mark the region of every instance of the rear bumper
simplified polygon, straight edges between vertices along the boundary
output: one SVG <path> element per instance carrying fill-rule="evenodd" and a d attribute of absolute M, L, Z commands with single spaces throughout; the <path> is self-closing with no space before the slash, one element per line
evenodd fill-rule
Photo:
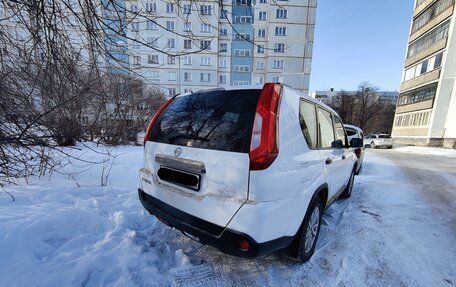
<path fill-rule="evenodd" d="M 191 215 L 173 207 L 145 193 L 142 189 L 138 189 L 139 198 L 144 208 L 164 223 L 179 230 L 189 237 L 198 241 L 203 244 L 211 245 L 223 252 L 230 255 L 249 258 L 272 252 L 286 247 L 290 245 L 294 238 L 289 236 L 282 237 L 262 243 L 258 243 L 247 234 L 228 229 L 214 224 Z M 238 243 L 240 239 L 245 239 L 249 242 L 250 248 L 246 251 L 241 250 Z"/>

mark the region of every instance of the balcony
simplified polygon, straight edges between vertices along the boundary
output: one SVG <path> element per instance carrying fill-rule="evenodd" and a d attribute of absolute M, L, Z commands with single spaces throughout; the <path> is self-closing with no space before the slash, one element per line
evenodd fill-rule
<path fill-rule="evenodd" d="M 400 88 L 401 92 L 404 91 L 423 85 L 435 80 L 438 80 L 440 76 L 440 68 L 436 70 L 432 71 L 402 83 Z"/>
<path fill-rule="evenodd" d="M 409 36 L 409 42 L 410 43 L 417 39 L 425 33 L 442 22 L 453 14 L 454 5 L 452 5 L 440 14 L 425 25 Z"/>

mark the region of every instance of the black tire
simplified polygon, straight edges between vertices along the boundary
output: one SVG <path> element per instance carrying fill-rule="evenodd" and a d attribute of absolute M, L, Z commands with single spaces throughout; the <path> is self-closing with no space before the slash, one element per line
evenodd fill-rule
<path fill-rule="evenodd" d="M 362 163 L 361 162 L 359 169 L 356 170 L 355 175 L 359 175 L 361 172 L 363 165 L 362 167 Z"/>
<path fill-rule="evenodd" d="M 370 147 L 375 149 L 376 147 L 375 142 L 371 142 Z"/>
<path fill-rule="evenodd" d="M 355 170 L 354 168 L 351 174 L 347 185 L 344 191 L 341 195 L 342 198 L 349 198 L 351 196 L 354 183 Z"/>
<path fill-rule="evenodd" d="M 323 204 L 319 197 L 315 197 L 312 201 L 306 213 L 303 224 L 301 232 L 301 236 L 299 248 L 300 258 L 301 262 L 307 262 L 311 258 L 314 253 L 320 230 L 321 224 L 321 220 L 323 212 Z M 312 215 L 317 216 L 318 222 L 314 222 L 315 218 L 312 218 Z M 318 215 L 313 212 L 318 208 Z M 313 242 L 307 241 L 307 237 L 308 238 Z M 312 238 L 308 237 L 312 235 Z"/>
<path fill-rule="evenodd" d="M 391 149 L 393 148 L 393 146 L 389 146 L 386 148 Z"/>

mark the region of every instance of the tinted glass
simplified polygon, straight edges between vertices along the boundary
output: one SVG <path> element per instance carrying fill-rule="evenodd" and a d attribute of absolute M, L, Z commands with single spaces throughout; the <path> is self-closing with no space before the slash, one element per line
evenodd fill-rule
<path fill-rule="evenodd" d="M 156 142 L 192 147 L 245 153 L 249 152 L 254 118 L 257 104 L 261 90 L 239 90 L 235 91 L 215 91 L 199 93 L 178 97 L 161 113 L 152 129 L 149 140 Z"/>
<path fill-rule="evenodd" d="M 346 141 L 345 140 L 345 131 L 341 120 L 336 116 L 334 116 L 334 122 L 336 134 L 336 140 L 333 146 L 334 147 L 340 148 L 344 147 Z"/>
<path fill-rule="evenodd" d="M 379 135 L 379 138 L 392 138 L 388 135 Z"/>
<path fill-rule="evenodd" d="M 348 129 L 346 129 L 347 135 L 349 136 L 353 136 L 357 134 L 355 131 Z"/>
<path fill-rule="evenodd" d="M 325 148 L 331 148 L 333 144 L 334 140 L 334 133 L 331 115 L 330 113 L 326 111 L 319 108 L 318 109 L 318 120 L 320 135 L 320 147 Z"/>
<path fill-rule="evenodd" d="M 301 99 L 300 106 L 300 123 L 303 134 L 306 141 L 310 149 L 311 148 L 317 148 L 317 135 L 316 112 L 315 105 L 312 104 Z"/>

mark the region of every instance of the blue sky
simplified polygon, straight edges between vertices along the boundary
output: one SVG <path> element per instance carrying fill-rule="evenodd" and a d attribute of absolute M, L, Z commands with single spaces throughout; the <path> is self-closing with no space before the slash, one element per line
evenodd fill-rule
<path fill-rule="evenodd" d="M 367 81 L 385 91 L 399 91 L 399 87 L 401 78 L 407 44 L 408 35 L 413 8 L 414 0 L 318 0 L 315 36 L 310 84 L 310 90 L 326 90 L 330 88 L 349 90 L 355 90 L 361 82 Z"/>

